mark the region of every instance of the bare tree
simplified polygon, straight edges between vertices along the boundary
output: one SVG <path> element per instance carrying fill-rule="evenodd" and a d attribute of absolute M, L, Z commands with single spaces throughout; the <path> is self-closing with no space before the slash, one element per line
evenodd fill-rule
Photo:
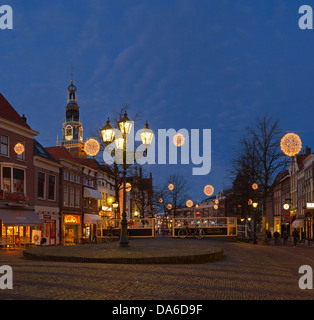
<path fill-rule="evenodd" d="M 184 207 L 187 199 L 187 193 L 189 189 L 187 182 L 184 177 L 178 174 L 172 174 L 168 176 L 164 185 L 162 185 L 156 193 L 155 201 L 154 203 L 158 205 L 159 198 L 163 200 L 163 203 L 159 203 L 159 207 L 163 209 L 165 213 L 167 210 L 167 204 L 171 204 L 172 208 L 171 210 L 174 214 L 174 218 L 176 217 L 176 213 L 178 209 Z M 173 185 L 173 190 L 170 190 L 168 186 Z"/>
<path fill-rule="evenodd" d="M 257 118 L 255 126 L 248 128 L 248 134 L 241 141 L 242 147 L 235 162 L 235 172 L 242 174 L 247 183 L 246 186 L 248 197 L 252 192 L 249 187 L 254 183 L 258 183 L 258 191 L 253 192 L 253 197 L 259 197 L 262 203 L 262 221 L 263 243 L 266 243 L 266 206 L 267 198 L 271 195 L 271 191 L 270 187 L 278 174 L 287 167 L 287 159 L 281 151 L 280 146 L 280 141 L 282 136 L 282 132 L 279 128 L 278 120 L 274 121 L 271 117 L 265 115 L 261 118 Z"/>

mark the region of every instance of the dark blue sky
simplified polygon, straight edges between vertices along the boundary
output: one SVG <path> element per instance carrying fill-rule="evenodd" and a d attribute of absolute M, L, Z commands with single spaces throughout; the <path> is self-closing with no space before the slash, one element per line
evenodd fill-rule
<path fill-rule="evenodd" d="M 55 146 L 57 135 L 61 136 L 61 131 L 67 95 L 66 89 L 70 82 L 70 64 L 74 65 L 74 79 L 78 89 L 78 99 L 86 137 L 91 137 L 96 127 L 104 123 L 107 118 L 124 103 L 131 104 L 131 115 L 140 112 L 142 117 L 136 125 L 139 130 L 148 119 L 155 132 L 159 129 L 212 129 L 212 172 L 207 176 L 193 178 L 191 166 L 152 166 L 147 169 L 153 172 L 156 183 L 164 180 L 160 178 L 171 172 L 181 172 L 191 184 L 191 198 L 195 201 L 204 199 L 203 189 L 206 184 L 212 184 L 217 192 L 229 184 L 228 171 L 234 148 L 246 127 L 255 121 L 256 117 L 265 113 L 279 119 L 282 129 L 299 133 L 305 145 L 314 146 L 312 123 L 314 99 L 314 30 L 301 31 L 298 26 L 298 9 L 305 1 L 274 0 L 270 1 L 254 0 L 154 0 L 133 1 L 119 0 L 48 0 L 44 1 L 6 0 L 5 4 L 12 5 L 14 12 L 14 31 L 0 31 L 0 66 L 1 70 L 0 89 L 2 93 L 20 114 L 25 113 L 32 128 L 40 132 L 38 139 L 44 146 Z"/>

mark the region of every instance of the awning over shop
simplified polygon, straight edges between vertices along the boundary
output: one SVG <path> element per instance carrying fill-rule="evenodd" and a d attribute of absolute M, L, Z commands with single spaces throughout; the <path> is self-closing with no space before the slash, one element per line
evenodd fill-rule
<path fill-rule="evenodd" d="M 95 214 L 84 214 L 84 224 L 97 224 L 97 221 L 101 221 L 102 220 L 100 216 Z"/>
<path fill-rule="evenodd" d="M 5 209 L 1 208 L 0 211 L 0 218 L 2 221 L 4 226 L 41 226 L 42 222 L 37 215 L 35 211 L 30 210 L 16 209 Z"/>
<path fill-rule="evenodd" d="M 292 224 L 292 228 L 304 228 L 304 220 L 295 220 Z"/>
<path fill-rule="evenodd" d="M 101 200 L 102 198 L 102 196 L 100 192 L 94 189 L 86 188 L 85 186 L 84 191 L 84 198 L 93 198 Z"/>

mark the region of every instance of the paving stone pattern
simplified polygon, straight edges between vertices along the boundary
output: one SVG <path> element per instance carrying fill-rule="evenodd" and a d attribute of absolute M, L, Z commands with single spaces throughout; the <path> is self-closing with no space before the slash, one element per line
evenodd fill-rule
<path fill-rule="evenodd" d="M 277 246 L 279 247 L 202 240 L 197 243 L 202 246 L 217 246 L 224 250 L 224 260 L 212 263 L 184 265 L 122 265 L 31 261 L 22 259 L 22 251 L 0 251 L 0 265 L 10 265 L 13 269 L 13 290 L 0 290 L 0 300 L 119 300 L 280 300 L 314 300 L 314 290 L 301 290 L 298 286 L 299 275 L 298 270 L 301 265 L 309 265 L 314 269 L 314 249 L 305 247 Z M 194 240 L 161 239 L 163 243 L 176 241 L 180 247 L 190 243 L 196 244 Z"/>

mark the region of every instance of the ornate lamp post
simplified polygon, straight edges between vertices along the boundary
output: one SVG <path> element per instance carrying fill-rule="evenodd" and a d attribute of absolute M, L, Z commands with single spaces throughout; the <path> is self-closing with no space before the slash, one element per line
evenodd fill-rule
<path fill-rule="evenodd" d="M 129 165 L 127 163 L 127 152 L 126 148 L 127 144 L 127 138 L 131 131 L 133 124 L 133 122 L 129 120 L 127 113 L 125 112 L 124 116 L 119 122 L 120 134 L 116 137 L 115 142 L 116 148 L 123 151 L 123 211 L 122 215 L 121 228 L 120 247 L 129 247 L 129 242 L 127 228 L 128 228 L 128 224 L 126 212 L 126 172 Z M 115 135 L 115 129 L 111 126 L 109 118 L 106 125 L 101 131 L 103 140 L 106 145 L 110 144 L 114 141 Z M 150 146 L 153 140 L 154 135 L 153 131 L 149 129 L 148 123 L 146 123 L 145 128 L 141 130 L 140 134 L 142 142 L 142 144 L 148 147 Z"/>

